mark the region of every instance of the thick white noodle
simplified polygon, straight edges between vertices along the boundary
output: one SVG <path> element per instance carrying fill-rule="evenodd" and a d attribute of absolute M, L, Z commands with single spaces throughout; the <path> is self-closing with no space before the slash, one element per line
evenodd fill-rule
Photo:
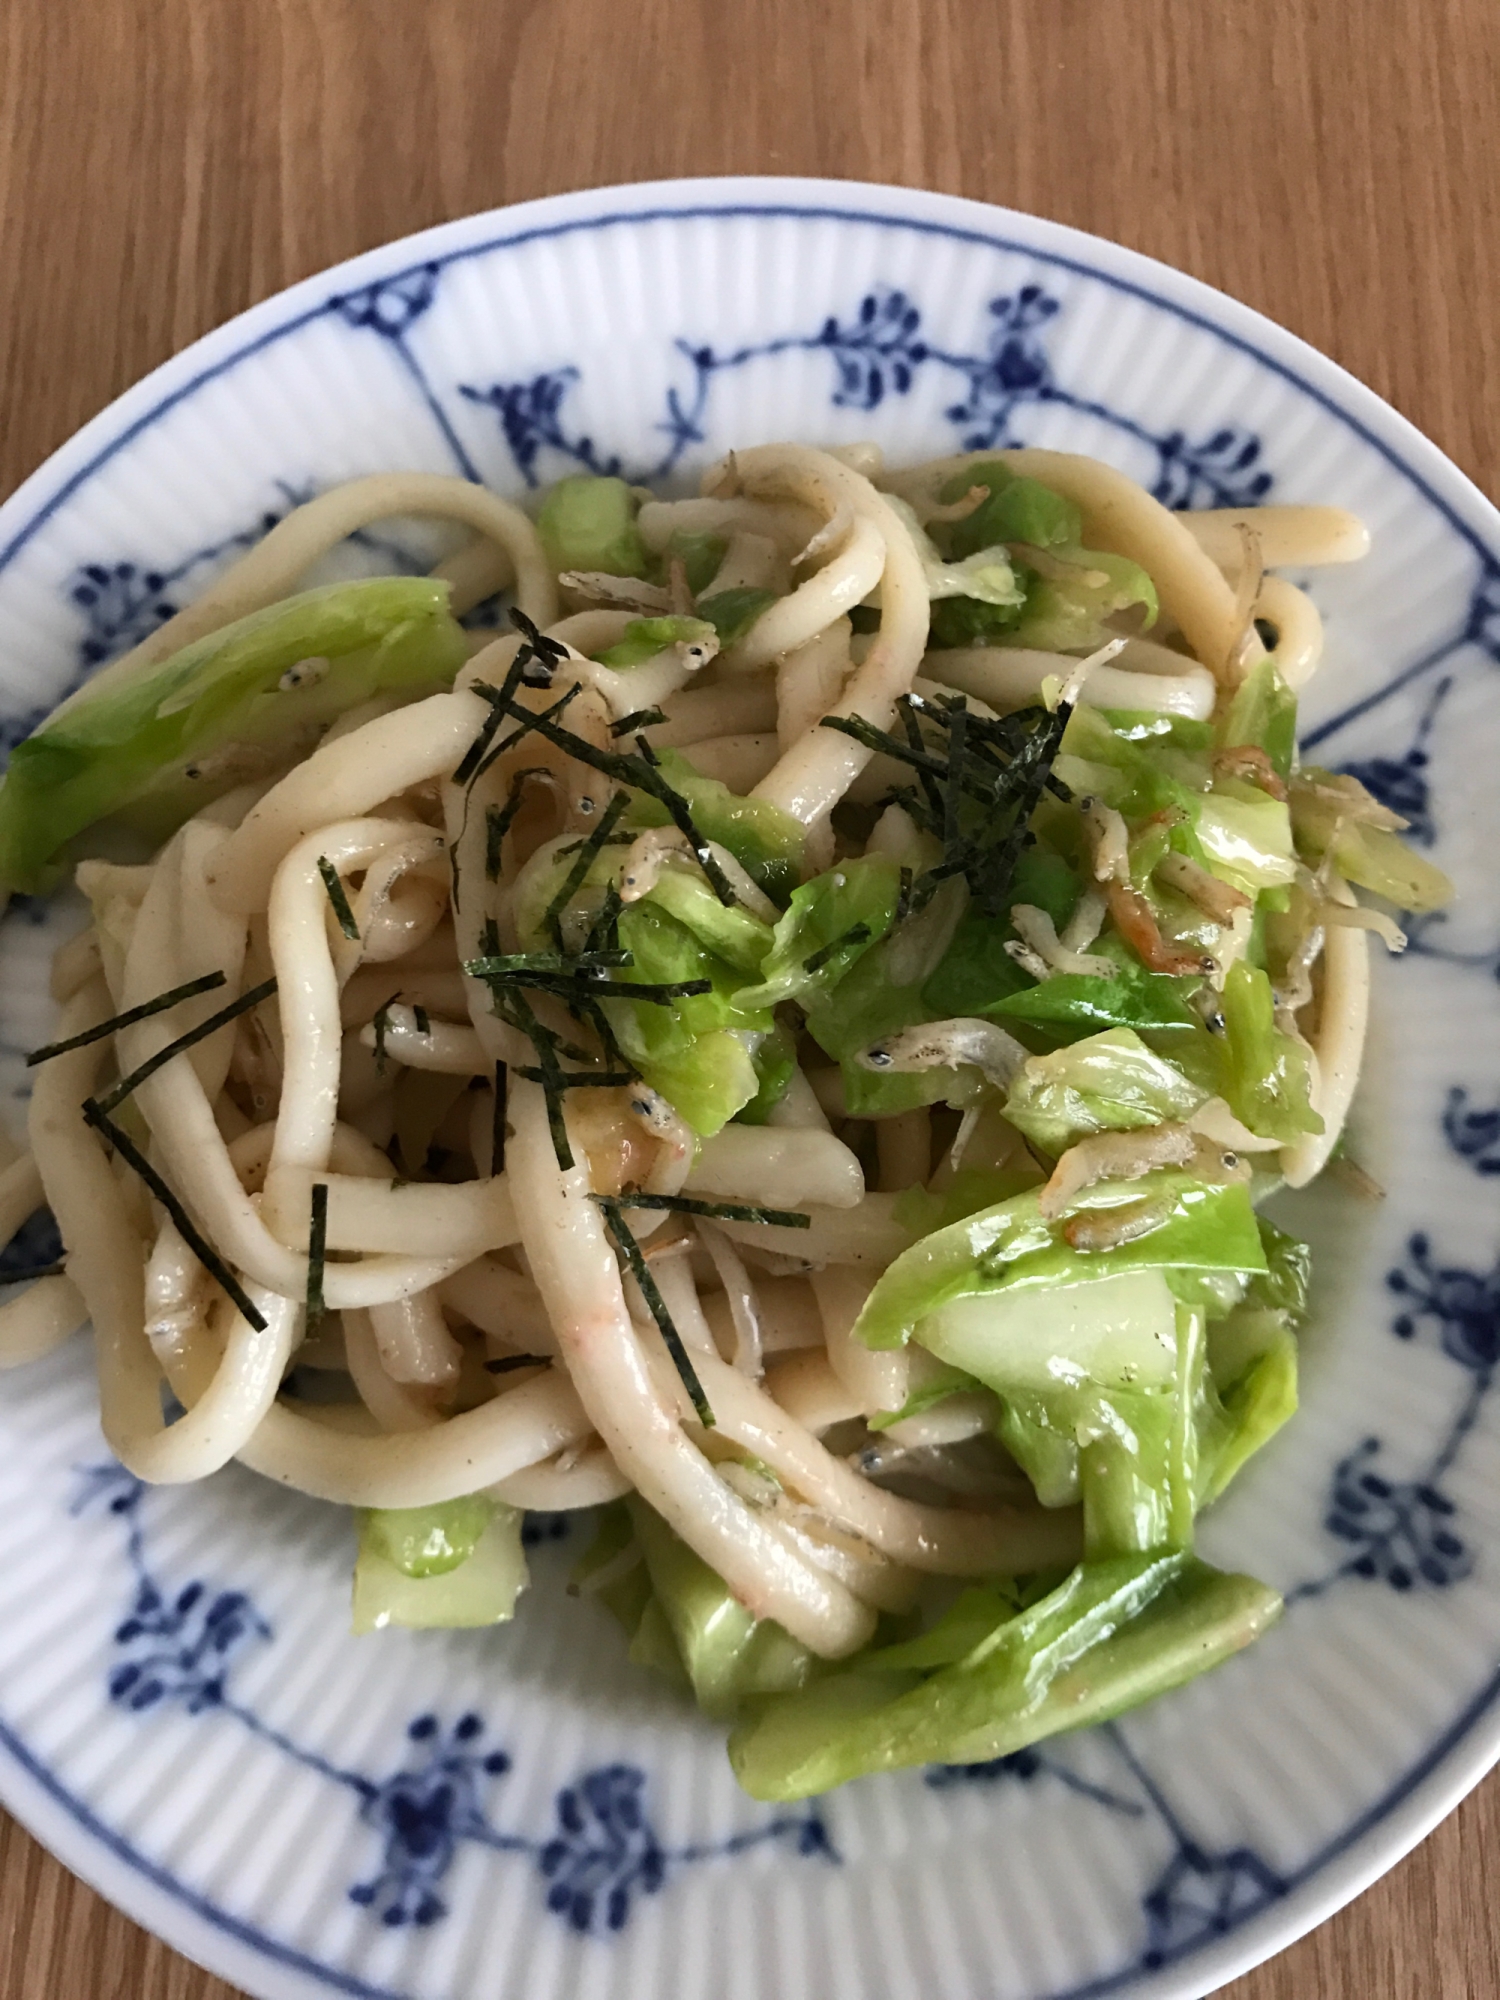
<path fill-rule="evenodd" d="M 925 655 L 921 670 L 934 681 L 976 697 L 1001 713 L 1036 702 L 1047 679 L 1057 680 L 1068 670 L 1068 660 L 1057 654 L 1018 648 L 994 647 L 939 650 Z M 1205 721 L 1213 714 L 1218 686 L 1209 670 L 1181 658 L 1180 671 L 1160 672 L 1125 670 L 1118 666 L 1097 667 L 1083 684 L 1079 697 L 1084 703 L 1103 708 L 1172 714 Z"/>
<path fill-rule="evenodd" d="M 410 788 L 453 771 L 489 713 L 481 697 L 463 690 L 429 697 L 367 723 L 359 731 L 317 749 L 268 792 L 249 813 L 218 852 L 208 872 L 209 891 L 221 909 L 249 913 L 266 909 L 275 872 L 292 847 L 315 828 L 364 815 Z"/>
<path fill-rule="evenodd" d="M 388 1161 L 382 1173 L 344 1174 L 297 1168 L 282 1170 L 261 1200 L 261 1217 L 287 1247 L 305 1253 L 308 1241 L 313 1182 L 328 1186 L 326 1249 L 339 1252 L 382 1252 L 468 1264 L 485 1253 L 515 1243 L 518 1231 L 505 1176 L 450 1184 L 391 1181 Z"/>
<path fill-rule="evenodd" d="M 878 530 L 885 552 L 880 584 L 881 624 L 877 637 L 841 695 L 833 713 L 845 717 L 857 715 L 882 728 L 890 722 L 896 698 L 909 688 L 926 644 L 930 608 L 926 581 L 917 549 L 899 515 L 868 481 L 825 453 L 800 446 L 764 446 L 734 455 L 733 466 L 709 477 L 735 478 L 750 497 L 783 497 L 800 501 L 831 522 L 843 507 Z M 868 750 L 837 732 L 813 726 L 789 748 L 755 792 L 809 825 L 823 821 L 870 758 Z"/>
<path fill-rule="evenodd" d="M 691 746 L 690 761 L 701 775 L 715 780 L 741 796 L 750 795 L 775 766 L 778 756 L 778 738 L 771 732 L 724 735 L 704 739 Z"/>
<path fill-rule="evenodd" d="M 383 1433 L 397 1433 L 430 1430 L 442 1423 L 441 1414 L 421 1391 L 396 1382 L 386 1371 L 367 1312 L 351 1310 L 342 1314 L 345 1354 L 348 1370 L 362 1401 Z"/>
<path fill-rule="evenodd" d="M 72 997 L 80 987 L 103 969 L 97 930 L 91 924 L 54 951 L 49 972 L 49 990 L 52 998 L 60 1005 Z"/>
<path fill-rule="evenodd" d="M 283 1041 L 283 1081 L 267 1181 L 274 1203 L 276 1175 L 285 1167 L 324 1170 L 329 1163 L 337 1115 L 342 1046 L 338 983 L 329 940 L 331 906 L 320 868 L 324 863 L 341 875 L 358 869 L 384 850 L 424 832 L 408 822 L 366 818 L 322 826 L 295 844 L 276 871 L 269 900 L 268 936 L 278 983 L 278 1003 Z M 429 832 L 426 838 L 437 844 L 441 837 Z"/>
<path fill-rule="evenodd" d="M 797 1423 L 814 1435 L 863 1414 L 862 1401 L 833 1370 L 823 1348 L 803 1347 L 772 1357 L 763 1380 L 767 1394 Z"/>
<path fill-rule="evenodd" d="M 763 734 L 777 730 L 778 706 L 775 679 L 768 673 L 743 676 L 707 687 L 687 688 L 673 698 L 669 717 L 664 723 L 651 725 L 642 732 L 654 748 L 690 748 L 700 742 L 723 735 Z"/>
<path fill-rule="evenodd" d="M 1284 578 L 1265 576 L 1255 606 L 1255 616 L 1268 622 L 1276 631 L 1275 661 L 1278 674 L 1294 692 L 1303 688 L 1319 665 L 1323 651 L 1323 627 L 1321 615 L 1307 594 Z"/>
<path fill-rule="evenodd" d="M 887 1558 L 926 1571 L 952 1575 L 1019 1574 L 1075 1562 L 1082 1550 L 1077 1511 L 1009 1508 L 983 1513 L 921 1505 L 874 1486 L 824 1447 L 765 1391 L 715 1355 L 694 1359 L 720 1429 L 767 1463 L 800 1497 L 834 1522 L 854 1531 Z"/>
<path fill-rule="evenodd" d="M 66 1252 L 69 1274 L 84 1298 L 93 1321 L 103 1430 L 111 1449 L 127 1465 L 162 1427 L 159 1372 L 144 1333 L 145 1248 L 120 1185 L 99 1142 L 79 1116 L 79 1106 L 92 1090 L 107 1058 L 108 1044 L 102 1041 L 58 1055 L 37 1069 L 28 1118 L 30 1142 Z M 57 1038 L 74 1036 L 108 1018 L 114 1007 L 101 980 L 82 987 L 62 1011 Z"/>
<path fill-rule="evenodd" d="M 776 740 L 783 754 L 833 709 L 852 669 L 851 649 L 852 628 L 847 618 L 839 618 L 779 660 L 776 669 Z"/>
<path fill-rule="evenodd" d="M 499 1480 L 488 1489 L 495 1498 L 528 1511 L 562 1512 L 604 1505 L 631 1492 L 630 1482 L 618 1469 L 606 1450 L 598 1446 L 575 1458 L 572 1451 L 562 1453 L 557 1461 L 538 1464 Z"/>
<path fill-rule="evenodd" d="M 1250 528 L 1259 539 L 1261 560 L 1269 567 L 1287 566 L 1308 567 L 1356 561 L 1368 554 L 1371 540 L 1367 526 L 1358 516 L 1336 507 L 1270 504 L 1242 509 L 1185 510 L 1176 516 L 1206 554 L 1223 570 L 1236 574 L 1243 563 L 1242 528 Z"/>
<path fill-rule="evenodd" d="M 499 1351 L 551 1355 L 557 1352 L 557 1341 L 536 1284 L 491 1258 L 482 1256 L 452 1275 L 439 1287 L 444 1304 L 478 1328 Z"/>
<path fill-rule="evenodd" d="M 447 1327 L 441 1308 L 439 1295 L 435 1287 L 403 1299 L 370 1307 L 367 1316 L 385 1370 L 392 1380 L 405 1385 L 446 1386 L 456 1381 L 463 1356 L 461 1348 Z"/>
<path fill-rule="evenodd" d="M 763 1343 L 756 1287 L 732 1242 L 710 1223 L 700 1219 L 697 1225 L 699 1239 L 708 1252 L 723 1289 L 734 1334 L 731 1356 L 735 1366 L 755 1380 L 763 1373 Z M 718 1330 L 711 1327 L 717 1343 Z"/>
<path fill-rule="evenodd" d="M 886 538 L 873 510 L 854 516 L 847 539 L 822 569 L 769 607 L 757 618 L 746 635 L 724 654 L 723 666 L 728 671 L 750 671 L 766 666 L 810 642 L 868 596 L 880 581 L 886 562 Z"/>
<path fill-rule="evenodd" d="M 429 1430 L 377 1437 L 350 1434 L 280 1405 L 274 1405 L 238 1457 L 252 1470 L 311 1496 L 351 1506 L 401 1508 L 433 1505 L 484 1489 L 587 1438 L 591 1426 L 570 1383 L 556 1369 Z"/>
<path fill-rule="evenodd" d="M 776 1128 L 827 1131 L 831 1130 L 828 1118 L 801 1067 L 793 1071 L 784 1095 L 767 1113 L 767 1124 Z"/>
<path fill-rule="evenodd" d="M 561 1170 L 554 1157 L 543 1092 L 531 1082 L 516 1080 L 512 1094 L 511 1176 L 532 1269 L 581 1400 L 615 1462 L 640 1493 L 725 1581 L 754 1617 L 774 1617 L 803 1642 L 827 1657 L 844 1657 L 864 1644 L 873 1630 L 873 1614 L 846 1590 L 801 1557 L 734 1493 L 684 1435 L 677 1412 L 662 1401 L 626 1308 L 618 1269 L 583 1169 Z"/>
<path fill-rule="evenodd" d="M 718 1225 L 740 1245 L 752 1250 L 779 1254 L 815 1267 L 831 1264 L 846 1264 L 883 1270 L 915 1240 L 913 1233 L 898 1221 L 893 1210 L 900 1196 L 869 1191 L 856 1208 L 834 1208 L 802 1204 L 811 1221 L 806 1230 L 773 1225 L 748 1224 L 722 1218 Z"/>
<path fill-rule="evenodd" d="M 209 1103 L 191 1066 L 178 1058 L 140 1086 L 135 1096 L 148 1120 L 163 1167 L 221 1256 L 254 1281 L 298 1302 L 306 1297 L 308 1257 L 287 1247 L 268 1231 L 257 1205 L 246 1192 Z M 330 1309 L 381 1303 L 439 1283 L 464 1261 L 463 1257 L 375 1255 L 350 1264 L 329 1263 L 324 1272 L 324 1299 Z M 172 1035 L 158 1017 L 131 1030 L 133 1059 L 139 1061 L 165 1045 Z M 270 1147 L 269 1133 L 259 1129 L 245 1136 L 260 1150 Z"/>
<path fill-rule="evenodd" d="M 8 1244 L 22 1226 L 43 1203 L 44 1194 L 40 1172 L 30 1152 L 23 1154 L 0 1172 L 0 1244 Z"/>
<path fill-rule="evenodd" d="M 76 1284 L 64 1274 L 43 1277 L 0 1306 L 0 1369 L 14 1368 L 38 1359 L 53 1351 L 82 1327 L 88 1319 L 88 1308 Z"/>
<path fill-rule="evenodd" d="M 447 882 L 442 843 L 426 829 L 383 852 L 371 862 L 357 891 L 348 894 L 358 936 L 357 943 L 338 935 L 335 960 L 343 986 L 357 964 L 376 965 L 403 959 L 423 945 L 441 926 L 447 910 Z"/>
<path fill-rule="evenodd" d="M 385 1009 L 383 1033 L 378 1031 L 372 1021 L 359 1031 L 360 1043 L 372 1051 L 382 1047 L 387 1058 L 402 1066 L 427 1072 L 465 1076 L 486 1075 L 490 1072 L 491 1063 L 472 1026 L 428 1018 L 428 1028 L 419 1028 L 413 1008 L 393 1002 Z"/>

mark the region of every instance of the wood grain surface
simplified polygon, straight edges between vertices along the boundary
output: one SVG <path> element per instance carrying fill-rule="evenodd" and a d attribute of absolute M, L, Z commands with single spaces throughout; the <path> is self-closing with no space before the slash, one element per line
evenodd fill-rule
<path fill-rule="evenodd" d="M 662 176 L 780 171 L 923 185 L 1028 210 L 1100 233 L 1179 266 L 1269 314 L 1341 361 L 1428 433 L 1490 493 L 1500 487 L 1500 258 L 1500 9 L 1494 0 L 807 0 L 0 0 L 0 495 L 142 373 L 232 314 L 325 265 L 410 230 L 474 210 L 565 189 Z M 1382 1883 L 1300 1945 L 1223 1992 L 1234 2000 L 1491 2000 L 1500 1993 L 1500 1912 L 1485 1865 L 1500 1849 L 1499 1775 Z M 0 2000 L 234 2000 L 230 1988 L 187 1964 L 108 1907 L 7 1821 L 0 1830 Z"/>

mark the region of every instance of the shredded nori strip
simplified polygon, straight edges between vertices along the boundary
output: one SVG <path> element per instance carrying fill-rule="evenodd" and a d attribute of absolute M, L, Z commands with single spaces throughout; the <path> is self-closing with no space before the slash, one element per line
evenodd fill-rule
<path fill-rule="evenodd" d="M 163 1048 L 118 1082 L 97 1101 L 101 1110 L 108 1114 L 135 1091 L 139 1085 L 177 1056 L 214 1034 L 217 1030 L 250 1011 L 277 991 L 277 979 L 272 976 Z"/>
<path fill-rule="evenodd" d="M 359 942 L 360 933 L 338 873 L 326 856 L 319 855 L 317 865 L 342 934 L 351 941 Z"/>
<path fill-rule="evenodd" d="M 960 840 L 960 810 L 964 786 L 964 758 L 968 713 L 966 704 L 952 710 L 949 732 L 948 775 L 944 797 L 944 822 L 943 839 L 946 853 L 956 851 Z"/>
<path fill-rule="evenodd" d="M 396 989 L 377 1010 L 372 1019 L 374 1031 L 374 1053 L 378 1071 L 383 1075 L 387 1064 L 386 1036 L 390 1026 L 389 1008 L 400 998 L 400 989 Z"/>
<path fill-rule="evenodd" d="M 653 706 L 633 711 L 610 725 L 610 736 L 617 738 L 645 728 L 665 723 L 668 719 L 662 709 Z"/>
<path fill-rule="evenodd" d="M 486 850 L 485 867 L 487 880 L 498 880 L 501 866 L 503 840 L 523 804 L 526 783 L 535 776 L 546 775 L 542 767 L 525 767 L 513 775 L 504 807 L 488 806 L 486 810 Z"/>
<path fill-rule="evenodd" d="M 568 658 L 568 649 L 565 644 L 544 635 L 532 620 L 518 608 L 512 608 L 509 615 L 512 624 L 524 635 L 531 651 L 542 664 L 550 669 Z"/>
<path fill-rule="evenodd" d="M 561 914 L 582 884 L 589 870 L 629 803 L 628 793 L 621 791 L 616 793 L 599 817 L 597 825 L 578 845 L 575 859 L 563 881 L 549 902 L 543 916 L 544 927 L 561 943 L 560 930 Z"/>
<path fill-rule="evenodd" d="M 480 763 L 505 717 L 505 711 L 497 698 L 491 702 L 490 710 L 453 773 L 453 783 L 468 786 L 475 776 Z M 496 692 L 486 688 L 481 690 L 487 699 Z M 511 671 L 519 684 L 520 677 L 513 662 Z"/>
<path fill-rule="evenodd" d="M 730 1201 L 705 1200 L 687 1196 L 639 1193 L 627 1193 L 614 1197 L 593 1197 L 597 1200 L 610 1199 L 623 1208 L 638 1208 L 686 1214 L 712 1220 L 727 1220 L 802 1229 L 811 1228 L 811 1216 L 805 1212 L 776 1209 Z"/>
<path fill-rule="evenodd" d="M 624 1072 L 630 1081 L 639 1080 L 640 1073 L 620 1045 L 602 1006 L 594 999 L 575 999 L 569 1002 L 570 1013 L 588 1024 L 597 1036 L 606 1064 Z"/>
<path fill-rule="evenodd" d="M 944 841 L 944 859 L 901 895 L 902 915 L 923 908 L 944 880 L 961 875 L 986 916 L 1003 914 L 1021 851 L 1035 839 L 1028 824 L 1045 788 L 1068 800 L 1069 789 L 1053 777 L 1051 767 L 1072 709 L 1065 703 L 1051 714 L 1038 704 L 996 719 L 976 714 L 961 697 L 937 701 L 911 693 L 897 702 L 907 742 L 855 718 L 824 717 L 823 724 L 909 765 L 923 789 L 900 788 L 892 794 L 920 826 Z M 986 808 L 980 823 L 966 834 L 960 821 L 963 799 L 974 798 Z M 946 737 L 946 757 L 922 735 L 918 717 Z"/>
<path fill-rule="evenodd" d="M 565 1072 L 559 1068 L 554 1074 L 538 1067 L 516 1064 L 514 1073 L 525 1079 L 547 1085 L 549 1080 L 560 1084 L 563 1088 L 608 1087 L 623 1087 L 639 1080 L 638 1072 L 631 1070 L 616 1072 L 605 1070 L 581 1072 Z"/>
<path fill-rule="evenodd" d="M 517 991 L 508 997 L 512 1012 L 506 1017 L 530 1039 L 537 1055 L 541 1073 L 538 1078 L 544 1094 L 549 1130 L 559 1167 L 566 1172 L 573 1167 L 574 1160 L 566 1128 L 562 1102 L 565 1085 L 558 1058 L 559 1038 L 539 1020 L 523 992 Z M 567 1051 L 587 1060 L 585 1051 Z M 501 996 L 496 994 L 497 1007 Z"/>
<path fill-rule="evenodd" d="M 625 1222 L 618 1203 L 609 1196 L 592 1195 L 604 1216 L 606 1227 L 633 1274 L 701 1423 L 707 1428 L 713 1428 L 716 1421 L 695 1369 L 636 1240 Z"/>
<path fill-rule="evenodd" d="M 497 951 L 464 963 L 464 970 L 483 981 L 504 983 L 512 977 L 531 975 L 561 977 L 571 974 L 631 966 L 635 962 L 631 953 L 616 946 L 596 951 L 586 950 L 576 955 L 545 951 L 502 954 Z M 481 941 L 488 943 L 488 932 Z"/>
<path fill-rule="evenodd" d="M 425 1008 L 419 1004 L 414 1004 L 413 1009 L 414 1019 L 417 1032 L 424 1037 L 430 1037 L 431 1033 L 430 1018 Z"/>
<path fill-rule="evenodd" d="M 81 1107 L 84 1119 L 135 1171 L 168 1214 L 195 1257 L 224 1290 L 255 1331 L 265 1331 L 267 1323 L 219 1255 L 198 1230 L 183 1203 L 131 1139 L 92 1099 L 86 1099 Z"/>
<path fill-rule="evenodd" d="M 617 885 L 610 881 L 606 886 L 600 909 L 594 920 L 584 944 L 584 956 L 598 955 L 619 949 L 618 936 L 619 918 L 625 906 Z"/>
<path fill-rule="evenodd" d="M 491 1176 L 497 1176 L 504 1171 L 506 1147 L 507 1077 L 506 1065 L 497 1059 L 494 1066 L 492 1124 L 492 1147 Z"/>
<path fill-rule="evenodd" d="M 52 1276 L 65 1275 L 65 1262 L 58 1261 L 50 1264 L 0 1271 L 0 1286 L 13 1286 Z"/>
<path fill-rule="evenodd" d="M 808 956 L 803 962 L 803 970 L 809 974 L 814 974 L 822 970 L 845 946 L 863 942 L 871 936 L 870 925 L 862 921 L 850 927 L 848 931 Z"/>
<path fill-rule="evenodd" d="M 517 706 L 513 701 L 506 703 L 503 712 L 519 722 L 520 726 L 484 758 L 475 774 L 475 780 L 484 775 L 502 754 L 514 749 L 522 738 L 533 731 L 539 723 L 551 724 L 583 691 L 583 682 L 575 681 L 551 707 L 538 712 Z M 495 702 L 501 701 L 503 692 L 475 683 L 475 690 Z"/>
<path fill-rule="evenodd" d="M 911 868 L 903 865 L 900 869 L 899 878 L 898 896 L 892 923 L 893 929 L 901 923 L 910 911 L 913 886 L 913 872 Z"/>
<path fill-rule="evenodd" d="M 310 1333 L 321 1323 L 325 1312 L 323 1288 L 326 1247 L 328 1200 L 328 1183 L 319 1181 L 312 1184 L 309 1236 L 309 1254 L 306 1296 L 306 1327 Z"/>
<path fill-rule="evenodd" d="M 227 979 L 223 971 L 215 971 L 172 989 L 64 1040 L 41 1046 L 26 1055 L 25 1066 L 30 1067 L 106 1038 L 123 1029 L 197 995 L 224 985 Z"/>
<path fill-rule="evenodd" d="M 504 961 L 484 958 L 463 962 L 463 971 L 493 987 L 514 987 L 545 991 L 567 1000 L 576 994 L 581 1000 L 604 998 L 623 998 L 665 1005 L 678 998 L 695 996 L 712 991 L 712 980 L 706 979 L 636 984 L 596 976 L 587 970 L 576 979 L 555 971 L 508 969 L 496 970 Z"/>
<path fill-rule="evenodd" d="M 490 761 L 486 756 L 495 735 L 505 718 L 506 710 L 520 685 L 528 679 L 528 668 L 542 657 L 534 641 L 520 648 L 498 690 L 485 683 L 476 683 L 473 689 L 491 704 L 490 711 L 454 772 L 454 783 L 467 786 L 480 774 L 481 767 Z M 543 683 L 551 677 L 549 670 L 541 675 Z"/>
<path fill-rule="evenodd" d="M 532 1366 L 551 1367 L 551 1357 L 543 1355 L 515 1354 L 486 1360 L 482 1365 L 487 1372 L 497 1375 Z"/>
<path fill-rule="evenodd" d="M 535 715 L 509 703 L 509 711 L 516 719 L 580 762 L 619 783 L 647 793 L 665 807 L 673 823 L 681 830 L 720 901 L 731 907 L 738 899 L 706 839 L 694 822 L 687 800 L 660 774 L 654 752 L 642 736 L 636 737 L 638 755 L 597 749 L 584 738 L 556 724 L 549 715 Z"/>

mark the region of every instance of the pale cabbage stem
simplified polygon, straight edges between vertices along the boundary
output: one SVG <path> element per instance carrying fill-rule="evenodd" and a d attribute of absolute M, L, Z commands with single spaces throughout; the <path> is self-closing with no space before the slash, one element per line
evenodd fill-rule
<path fill-rule="evenodd" d="M 423 835 L 432 842 L 437 836 L 413 822 L 362 818 L 318 827 L 291 849 L 274 876 L 268 911 L 268 935 L 278 983 L 277 998 L 283 1038 L 283 1084 L 267 1181 L 282 1167 L 327 1168 L 336 1121 L 342 1044 L 338 983 L 329 940 L 331 906 L 322 871 L 324 865 L 340 876 L 357 870 L 385 849 Z"/>
<path fill-rule="evenodd" d="M 879 633 L 831 712 L 842 718 L 857 716 L 880 728 L 889 726 L 897 697 L 909 689 L 925 648 L 929 618 L 927 584 L 918 552 L 903 521 L 870 482 L 827 454 L 805 447 L 772 445 L 735 454 L 732 476 L 750 497 L 780 496 L 800 500 L 827 521 L 846 505 L 858 520 L 873 523 L 885 547 L 880 581 L 881 621 Z M 824 819 L 869 760 L 871 752 L 842 734 L 813 725 L 790 747 L 752 795 L 773 802 L 808 826 Z M 842 613 L 842 605 L 825 622 Z"/>

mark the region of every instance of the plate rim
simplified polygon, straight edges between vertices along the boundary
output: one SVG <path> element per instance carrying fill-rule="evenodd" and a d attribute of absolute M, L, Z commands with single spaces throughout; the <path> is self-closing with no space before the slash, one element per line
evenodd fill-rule
<path fill-rule="evenodd" d="M 147 427 L 208 382 L 323 313 L 331 294 L 551 237 L 648 222 L 744 217 L 885 225 L 1039 259 L 1143 301 L 1246 353 L 1312 398 L 1413 485 L 1488 566 L 1500 566 L 1500 512 L 1456 462 L 1370 386 L 1291 330 L 1203 280 L 1137 250 L 1049 218 L 952 194 L 870 181 L 776 175 L 685 177 L 581 189 L 474 212 L 390 240 L 297 280 L 213 328 L 131 385 L 64 441 L 0 505 L 0 576 L 68 499 Z M 1224 1936 L 1148 1973 L 1134 1967 L 1047 1998 L 1089 2000 L 1118 1992 L 1142 2000 L 1196 2000 L 1298 1940 L 1390 1870 L 1479 1783 L 1500 1756 L 1499 1663 L 1491 1677 L 1401 1778 L 1295 1874 L 1289 1893 Z M 0 1717 L 0 1802 L 71 1870 L 112 1903 L 200 1964 L 256 1992 L 271 1964 L 277 1967 L 275 1996 L 343 1992 L 368 2000 L 401 2000 L 401 1996 L 310 1958 L 222 1909 L 164 1870 L 97 1818 Z"/>

